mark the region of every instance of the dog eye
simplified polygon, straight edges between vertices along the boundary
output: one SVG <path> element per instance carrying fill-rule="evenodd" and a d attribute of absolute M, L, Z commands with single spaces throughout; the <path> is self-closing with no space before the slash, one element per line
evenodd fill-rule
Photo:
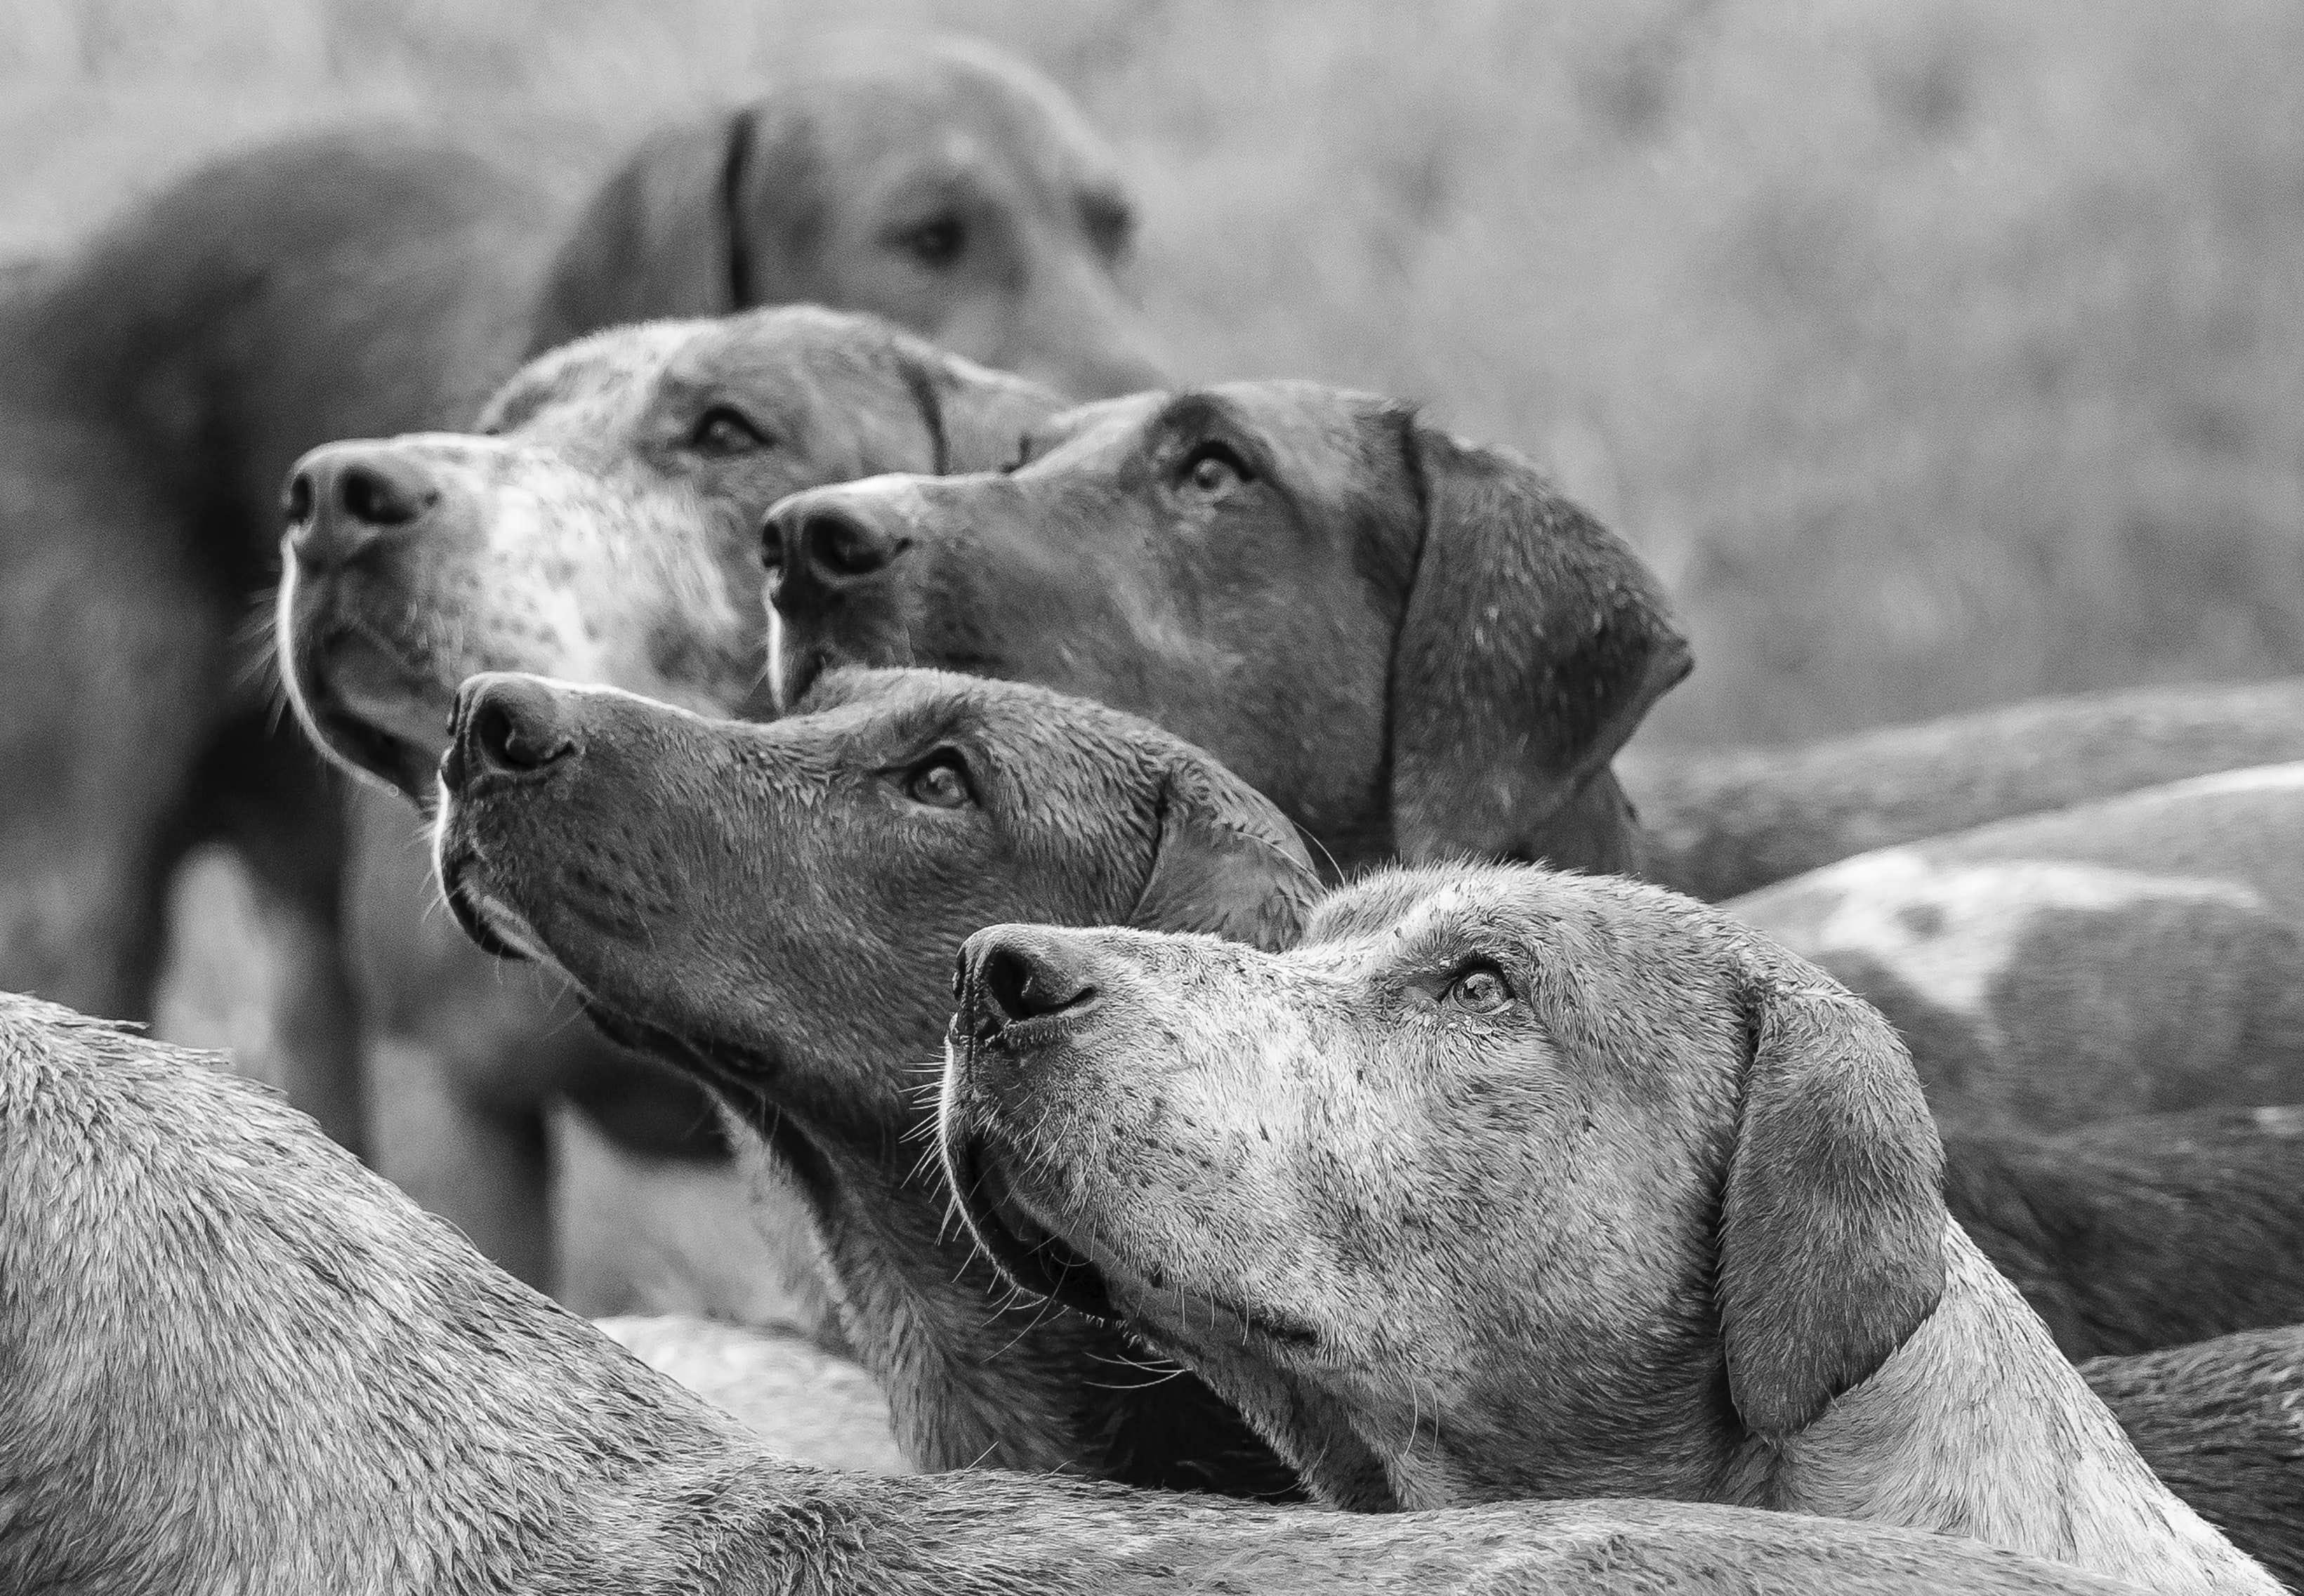
<path fill-rule="evenodd" d="M 767 437 L 747 418 L 731 406 L 715 406 L 703 412 L 690 429 L 687 441 L 690 447 L 700 453 L 715 456 L 734 455 L 770 446 Z"/>
<path fill-rule="evenodd" d="M 1473 1014 L 1492 1014 L 1508 1006 L 1512 999 L 1511 990 L 1497 968 L 1484 962 L 1463 968 L 1452 978 L 1443 999 L 1452 1008 Z"/>
<path fill-rule="evenodd" d="M 965 770 L 957 755 L 947 752 L 939 754 L 915 769 L 906 778 L 904 790 L 908 798 L 926 806 L 948 809 L 962 807 L 974 800 Z"/>
<path fill-rule="evenodd" d="M 1213 498 L 1252 479 L 1252 475 L 1236 452 L 1225 443 L 1211 440 L 1198 444 L 1185 460 L 1180 475 L 1183 483 L 1197 494 Z"/>
<path fill-rule="evenodd" d="M 958 216 L 947 215 L 938 216 L 901 233 L 895 243 L 927 269 L 940 271 L 951 268 L 965 251 L 968 241 L 966 225 Z"/>

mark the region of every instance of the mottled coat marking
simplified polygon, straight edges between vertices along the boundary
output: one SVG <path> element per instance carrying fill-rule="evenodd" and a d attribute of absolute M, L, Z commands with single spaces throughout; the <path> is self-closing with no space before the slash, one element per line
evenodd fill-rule
<path fill-rule="evenodd" d="M 2032 1313 L 1945 1213 L 1937 1138 L 1907 1055 L 1882 1018 L 1822 974 L 1703 906 L 1648 886 L 1527 869 L 1465 866 L 1377 874 L 1323 901 L 1300 944 L 1283 954 L 1142 932 L 996 926 L 973 936 L 945 1078 L 940 1142 L 971 1228 L 1021 1284 L 1074 1302 L 1100 1295 L 1247 1412 L 1329 1500 L 1379 1508 L 1597 1491 L 1781 1507 L 1962 1534 L 2170 1591 L 2269 1593 L 2278 1586 L 2156 1480 Z"/>
<path fill-rule="evenodd" d="M 1938 1115 L 1950 1123 L 2058 1129 L 2122 1113 L 2304 1102 L 2304 870 L 2295 841 L 2304 825 L 2304 763 L 2217 773 L 1848 859 L 1728 903 L 1729 912 L 1829 969 L 1881 1007 L 1906 1036 Z"/>

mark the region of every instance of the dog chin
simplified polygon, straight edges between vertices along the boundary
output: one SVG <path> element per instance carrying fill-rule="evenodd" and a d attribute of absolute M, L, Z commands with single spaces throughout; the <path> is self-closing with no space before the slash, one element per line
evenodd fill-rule
<path fill-rule="evenodd" d="M 413 689 L 417 676 L 361 638 L 342 649 L 298 646 L 295 638 L 284 632 L 282 677 L 295 715 L 330 761 L 361 781 L 383 786 L 421 806 L 429 789 L 428 775 L 446 747 L 447 699 L 431 700 Z"/>
<path fill-rule="evenodd" d="M 473 879 L 483 873 L 478 853 L 455 835 L 453 800 L 444 781 L 437 784 L 437 811 L 434 823 L 432 849 L 435 878 L 447 907 L 461 929 L 479 948 L 498 958 L 535 963 L 576 984 L 521 911 Z"/>

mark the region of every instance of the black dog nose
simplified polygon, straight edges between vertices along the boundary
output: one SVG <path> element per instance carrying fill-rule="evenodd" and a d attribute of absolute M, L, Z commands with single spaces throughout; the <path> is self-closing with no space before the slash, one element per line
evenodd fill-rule
<path fill-rule="evenodd" d="M 812 595 L 826 595 L 870 578 L 894 562 L 911 545 L 894 514 L 858 502 L 828 501 L 818 494 L 802 494 L 784 500 L 770 511 L 762 524 L 761 562 L 775 578 L 778 606 Z"/>
<path fill-rule="evenodd" d="M 362 442 L 328 444 L 307 453 L 292 469 L 284 489 L 283 505 L 290 549 L 301 564 L 320 570 L 340 568 L 389 535 L 414 526 L 438 502 L 442 491 L 423 462 L 397 443 Z"/>
<path fill-rule="evenodd" d="M 1094 951 L 1077 938 L 1054 927 L 996 926 L 975 933 L 963 947 L 961 963 L 965 973 L 963 1026 L 980 1041 L 992 1041 L 1015 1024 L 1057 1015 L 1078 1015 L 1094 1007 L 1100 994 L 1093 978 Z"/>
<path fill-rule="evenodd" d="M 580 755 L 582 747 L 575 695 L 538 678 L 492 672 L 470 679 L 460 691 L 442 777 L 452 790 L 462 789 L 467 781 L 482 773 L 525 775 L 544 770 Z"/>

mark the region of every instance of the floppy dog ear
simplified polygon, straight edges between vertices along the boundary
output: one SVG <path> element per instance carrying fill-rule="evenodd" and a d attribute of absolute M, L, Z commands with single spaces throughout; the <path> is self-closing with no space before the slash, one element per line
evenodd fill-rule
<path fill-rule="evenodd" d="M 1946 1209 L 1942 1195 L 1943 1152 L 1906 1049 L 1881 1014 L 1817 971 L 1784 957 L 1755 958 L 1741 994 L 1750 1053 L 1721 1208 L 1716 1291 L 1731 1398 L 1748 1429 L 1766 1438 L 1783 1438 L 1814 1421 L 1831 1400 L 1872 1374 L 1934 1310 L 1944 1290 Z"/>
<path fill-rule="evenodd" d="M 1229 773 L 1193 760 L 1173 761 L 1163 773 L 1157 802 L 1157 831 L 1151 868 L 1128 924 L 1142 930 L 1213 934 L 1275 952 L 1294 942 L 1320 887 L 1295 831 L 1269 801 Z"/>
<path fill-rule="evenodd" d="M 548 271 L 532 317 L 529 357 L 606 326 L 650 319 L 718 315 L 758 302 L 742 210 L 756 132 L 756 111 L 744 108 L 651 135 L 595 194 L 563 242 Z"/>
<path fill-rule="evenodd" d="M 961 475 L 1001 470 L 1016 462 L 1023 435 L 1038 423 L 1070 406 L 1069 402 L 1027 379 L 944 351 L 916 339 L 907 339 L 904 374 L 935 443 L 935 475 Z"/>
<path fill-rule="evenodd" d="M 1407 444 L 1425 515 L 1422 542 L 1394 654 L 1390 708 L 1395 848 L 1409 861 L 1426 861 L 1468 854 L 1588 865 L 1586 841 L 1548 849 L 1546 833 L 1627 739 L 1652 705 L 1690 670 L 1691 656 L 1655 577 L 1628 546 L 1555 490 L 1529 463 L 1507 452 L 1477 446 L 1410 420 Z M 1610 812 L 1607 828 L 1623 828 L 1629 813 Z"/>

